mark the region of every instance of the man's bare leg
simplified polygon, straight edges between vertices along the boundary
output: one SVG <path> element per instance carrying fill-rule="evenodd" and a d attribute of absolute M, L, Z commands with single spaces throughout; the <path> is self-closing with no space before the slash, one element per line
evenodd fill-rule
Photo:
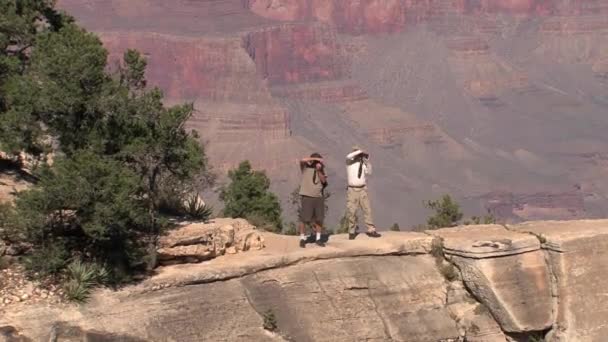
<path fill-rule="evenodd" d="M 318 223 L 314 223 L 314 227 L 316 234 L 316 244 L 320 246 L 324 247 L 325 245 L 323 241 L 321 241 L 321 236 L 323 229 L 322 225 Z"/>
<path fill-rule="evenodd" d="M 300 222 L 299 224 L 300 240 L 300 247 L 303 248 L 304 248 L 307 240 L 306 235 L 306 225 L 304 222 Z"/>

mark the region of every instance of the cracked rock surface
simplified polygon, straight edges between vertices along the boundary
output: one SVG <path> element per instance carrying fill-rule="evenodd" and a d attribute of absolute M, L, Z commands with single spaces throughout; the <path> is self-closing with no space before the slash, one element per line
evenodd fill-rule
<path fill-rule="evenodd" d="M 608 305 L 603 284 L 607 273 L 608 221 L 572 221 L 568 222 L 532 222 L 515 226 L 483 226 L 443 229 L 425 233 L 387 232 L 378 240 L 362 236 L 351 242 L 343 235 L 332 236 L 326 248 L 310 245 L 303 249 L 298 248 L 298 238 L 263 233 L 266 248 L 233 255 L 224 255 L 202 263 L 161 267 L 154 277 L 119 291 L 101 290 L 84 306 L 65 305 L 17 304 L 0 311 L 0 341 L 90 341 L 94 336 L 96 341 L 418 341 L 465 341 L 485 342 L 522 341 L 545 335 L 545 341 L 602 341 L 608 334 Z M 263 326 L 271 314 L 276 320 L 276 332 L 265 331 Z M 442 266 L 449 262 L 456 266 L 457 277 L 449 277 Z M 433 251 L 439 241 L 443 253 Z"/>

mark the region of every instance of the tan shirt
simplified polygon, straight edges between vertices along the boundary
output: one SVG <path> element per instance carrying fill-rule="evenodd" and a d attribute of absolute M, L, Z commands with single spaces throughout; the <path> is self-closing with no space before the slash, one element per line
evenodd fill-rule
<path fill-rule="evenodd" d="M 300 186 L 300 190 L 299 194 L 303 196 L 312 197 L 323 197 L 323 185 L 320 180 L 318 174 L 313 183 L 313 179 L 315 172 L 315 168 L 305 167 L 302 170 L 302 174 Z"/>

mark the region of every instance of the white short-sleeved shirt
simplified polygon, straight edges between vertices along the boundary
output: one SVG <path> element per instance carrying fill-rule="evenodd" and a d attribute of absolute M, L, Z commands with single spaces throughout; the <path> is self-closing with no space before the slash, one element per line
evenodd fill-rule
<path fill-rule="evenodd" d="M 364 159 L 363 163 L 362 168 L 361 176 L 359 178 L 359 170 L 361 162 L 354 158 L 363 151 L 359 150 L 352 152 L 346 156 L 346 162 L 348 185 L 356 187 L 361 187 L 366 185 L 366 175 L 371 175 L 372 170 L 371 165 L 368 159 Z"/>

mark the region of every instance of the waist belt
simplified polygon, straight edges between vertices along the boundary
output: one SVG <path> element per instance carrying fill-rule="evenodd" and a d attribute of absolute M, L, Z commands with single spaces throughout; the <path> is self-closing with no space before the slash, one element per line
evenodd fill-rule
<path fill-rule="evenodd" d="M 366 185 L 356 186 L 348 185 L 349 188 L 362 188 L 366 187 Z"/>

